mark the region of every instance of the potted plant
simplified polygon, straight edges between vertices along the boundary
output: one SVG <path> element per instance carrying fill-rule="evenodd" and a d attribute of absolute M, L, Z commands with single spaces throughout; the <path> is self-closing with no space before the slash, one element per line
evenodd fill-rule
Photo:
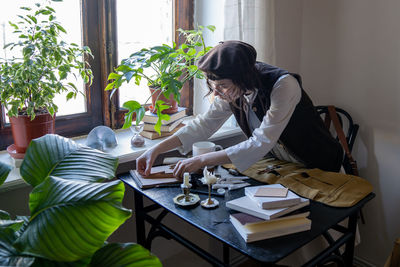
<path fill-rule="evenodd" d="M 158 115 L 158 122 L 155 126 L 155 130 L 160 133 L 161 120 L 168 120 L 169 116 L 163 113 L 174 113 L 177 109 L 177 105 L 174 101 L 179 104 L 181 95 L 180 92 L 185 82 L 195 77 L 201 79 L 205 77 L 195 64 L 196 60 L 213 48 L 204 44 L 203 32 L 207 29 L 213 32 L 216 28 L 213 26 L 198 26 L 197 30 L 183 30 L 179 29 L 180 33 L 184 35 L 186 41 L 178 47 L 174 42 L 171 46 L 166 44 L 149 48 L 144 48 L 130 55 L 130 57 L 123 59 L 120 65 L 116 67 L 115 71 L 109 74 L 108 80 L 110 81 L 105 90 L 117 90 L 123 83 L 128 83 L 133 79 L 137 86 L 144 79 L 151 90 L 151 97 L 143 104 L 133 100 L 127 101 L 123 105 L 128 111 L 125 115 L 125 122 L 122 128 L 127 128 L 131 126 L 133 113 L 136 113 L 136 124 L 139 124 L 143 117 L 145 112 L 145 106 L 152 97 L 152 111 Z"/>
<path fill-rule="evenodd" d="M 0 102 L 7 109 L 7 113 L 10 119 L 16 153 L 24 153 L 31 139 L 41 136 L 47 133 L 54 133 L 54 120 L 58 108 L 54 101 L 54 96 L 67 91 L 67 100 L 75 97 L 79 91 L 75 85 L 67 80 L 69 76 L 82 76 L 84 83 L 91 83 L 93 76 L 85 57 L 93 55 L 88 47 L 81 47 L 73 43 L 69 44 L 62 40 L 61 35 L 67 31 L 56 21 L 55 10 L 47 4 L 49 0 L 42 3 L 36 3 L 34 7 L 21 7 L 25 14 L 19 16 L 19 21 L 8 23 L 15 29 L 14 34 L 18 35 L 18 41 L 7 44 L 4 49 L 14 50 L 21 52 L 19 56 L 4 59 L 0 59 Z"/>
<path fill-rule="evenodd" d="M 127 219 L 131 216 L 131 211 L 126 209 L 121 205 L 124 194 L 124 186 L 121 181 L 103 182 L 114 178 L 118 163 L 118 159 L 102 152 L 91 148 L 80 146 L 69 139 L 54 135 L 47 135 L 32 141 L 28 148 L 20 169 L 21 177 L 33 187 L 29 200 L 30 216 L 19 216 L 12 218 L 6 211 L 0 211 L 0 266 L 161 266 L 159 259 L 141 246 L 134 243 L 107 243 L 105 239 Z M 12 168 L 0 162 L 0 186 Z M 43 150 L 47 151 L 46 155 L 42 155 Z"/>

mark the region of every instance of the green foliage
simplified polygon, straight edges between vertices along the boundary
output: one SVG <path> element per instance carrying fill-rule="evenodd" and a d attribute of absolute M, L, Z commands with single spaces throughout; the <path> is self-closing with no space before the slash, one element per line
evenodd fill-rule
<path fill-rule="evenodd" d="M 158 120 L 154 127 L 155 130 L 160 133 L 160 131 L 163 119 L 164 120 L 166 120 L 166 121 L 170 119 L 170 116 L 167 114 L 163 114 L 162 111 L 169 108 L 169 106 L 164 104 L 164 101 L 160 100 L 158 100 L 155 105 L 156 106 L 157 116 L 158 116 Z"/>
<path fill-rule="evenodd" d="M 20 168 L 20 174 L 25 181 L 33 186 L 36 186 L 44 181 L 45 178 L 51 175 L 66 179 L 80 180 L 90 182 L 100 182 L 114 178 L 115 171 L 118 164 L 117 158 L 110 156 L 92 148 L 80 146 L 69 139 L 53 135 L 48 135 L 45 137 L 37 139 L 31 142 L 26 153 Z"/>
<path fill-rule="evenodd" d="M 42 4 L 37 3 L 33 8 L 27 7 L 20 7 L 26 15 L 18 15 L 19 21 L 8 23 L 15 29 L 14 34 L 18 35 L 19 41 L 5 45 L 5 49 L 17 49 L 21 51 L 21 56 L 8 59 L 0 59 L 0 101 L 7 109 L 10 117 L 26 114 L 33 120 L 37 111 L 46 109 L 52 116 L 58 109 L 53 100 L 56 95 L 68 91 L 67 99 L 75 98 L 79 91 L 73 83 L 67 82 L 67 78 L 72 75 L 80 75 L 85 83 L 91 83 L 93 77 L 92 72 L 84 57 L 93 55 L 88 47 L 79 47 L 74 43 L 69 44 L 62 40 L 61 34 L 66 33 L 65 29 L 56 21 L 55 10 L 47 5 L 48 1 L 43 0 Z"/>
<path fill-rule="evenodd" d="M 136 267 L 143 266 L 161 267 L 162 265 L 158 258 L 150 254 L 148 250 L 139 245 L 132 243 L 125 244 L 108 244 L 96 252 L 91 261 L 89 266 L 94 267 L 103 266 L 112 267 L 129 266 Z"/>
<path fill-rule="evenodd" d="M 118 180 L 105 183 L 98 182 L 113 178 L 117 165 L 117 159 L 100 151 L 82 147 L 68 139 L 55 135 L 46 135 L 31 142 L 21 166 L 22 178 L 34 187 L 29 198 L 30 217 L 18 217 L 14 219 L 6 212 L 0 210 L 0 266 L 75 266 L 161 266 L 160 261 L 148 251 L 139 245 L 131 243 L 125 244 L 106 244 L 106 239 L 127 219 L 131 216 L 131 211 L 123 208 L 122 203 L 125 188 L 122 182 Z M 0 162 L 0 176 L 6 176 L 9 172 L 9 167 Z"/>
<path fill-rule="evenodd" d="M 12 169 L 12 166 L 6 164 L 2 162 L 0 162 L 0 185 L 3 184 L 3 183 L 7 177 L 9 173 Z"/>
<path fill-rule="evenodd" d="M 63 261 L 67 262 L 74 261 L 89 257 L 101 247 L 109 235 L 113 232 L 131 215 L 130 211 L 123 208 L 121 204 L 124 193 L 124 185 L 119 181 L 112 182 L 104 184 L 100 183 L 90 183 L 64 179 L 50 176 L 42 183 L 35 187 L 30 195 L 29 203 L 31 214 L 28 227 L 14 244 L 17 249 L 29 255 L 41 257 L 57 261 Z"/>
<path fill-rule="evenodd" d="M 197 60 L 211 49 L 212 47 L 205 45 L 203 34 L 206 29 L 214 32 L 215 26 L 198 26 L 197 30 L 178 30 L 185 38 L 186 42 L 177 47 L 175 43 L 171 45 L 165 44 L 143 49 L 132 54 L 127 58 L 122 60 L 121 64 L 115 68 L 114 72 L 110 73 L 108 78 L 109 82 L 105 90 L 113 90 L 112 94 L 123 84 L 133 81 L 135 85 L 139 85 L 142 80 L 146 81 L 148 86 L 156 89 L 152 94 L 162 92 L 167 99 L 172 95 L 179 104 L 181 95 L 180 91 L 185 83 L 189 80 L 195 77 L 201 79 L 205 77 L 195 64 Z M 133 100 L 124 103 L 123 107 L 128 109 L 123 128 L 127 128 L 131 126 L 133 113 L 137 114 L 136 123 L 138 125 L 142 118 L 142 114 L 144 106 L 149 101 L 150 97 L 143 105 Z M 160 125 L 162 119 L 158 116 L 158 121 L 156 125 Z M 157 114 L 161 114 L 158 111 L 159 106 L 156 105 Z M 159 127 L 154 128 L 160 134 Z"/>

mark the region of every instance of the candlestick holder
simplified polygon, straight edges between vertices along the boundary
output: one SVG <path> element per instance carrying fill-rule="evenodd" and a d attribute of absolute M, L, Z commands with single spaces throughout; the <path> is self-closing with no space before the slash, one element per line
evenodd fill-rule
<path fill-rule="evenodd" d="M 190 200 L 190 188 L 193 186 L 190 184 L 181 184 L 181 188 L 183 193 L 185 197 L 184 196 L 184 201 L 189 202 Z"/>
<path fill-rule="evenodd" d="M 173 198 L 174 203 L 182 207 L 190 207 L 196 205 L 200 200 L 199 196 L 196 194 L 194 194 L 190 193 L 190 188 L 193 186 L 189 183 L 182 183 L 181 185 L 182 193 Z"/>
<path fill-rule="evenodd" d="M 201 201 L 201 206 L 205 208 L 214 208 L 218 206 L 219 204 L 218 200 L 211 198 L 211 184 L 208 184 L 208 198 L 205 200 Z"/>
<path fill-rule="evenodd" d="M 207 167 L 205 167 L 203 171 L 203 178 L 201 179 L 202 183 L 207 185 L 208 187 L 208 198 L 205 200 L 201 201 L 201 206 L 205 208 L 214 208 L 218 206 L 220 204 L 219 203 L 216 199 L 212 198 L 211 197 L 211 191 L 212 185 L 216 183 L 218 178 L 216 176 L 213 172 L 209 172 L 207 169 Z"/>

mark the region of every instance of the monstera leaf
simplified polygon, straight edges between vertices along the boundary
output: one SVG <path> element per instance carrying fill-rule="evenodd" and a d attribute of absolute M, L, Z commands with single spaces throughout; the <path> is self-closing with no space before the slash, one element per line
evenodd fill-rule
<path fill-rule="evenodd" d="M 94 254 L 90 263 L 88 267 L 97 267 L 101 266 L 108 267 L 130 266 L 134 267 L 147 266 L 161 267 L 162 265 L 159 259 L 155 256 L 151 254 L 148 250 L 137 244 L 131 243 L 122 244 L 118 243 L 111 243 L 113 244 L 108 244 L 99 250 Z"/>
<path fill-rule="evenodd" d="M 7 177 L 9 173 L 12 169 L 12 166 L 6 164 L 2 162 L 0 162 L 0 185 L 2 185 Z"/>
<path fill-rule="evenodd" d="M 80 146 L 69 139 L 56 135 L 47 135 L 36 139 L 32 140 L 26 152 L 23 163 L 21 164 L 20 171 L 22 178 L 28 183 L 35 187 L 42 182 L 47 177 L 51 175 L 56 176 L 60 178 L 86 181 L 91 182 L 100 182 L 105 180 L 114 178 L 116 169 L 118 164 L 118 159 L 112 156 L 91 148 Z"/>
<path fill-rule="evenodd" d="M 25 254 L 44 258 L 56 261 L 70 262 L 89 257 L 104 244 L 109 235 L 113 232 L 131 215 L 131 211 L 123 208 L 121 204 L 124 193 L 124 184 L 120 181 L 105 183 L 91 183 L 66 179 L 50 176 L 42 183 L 34 188 L 30 196 L 30 205 L 31 215 L 30 220 L 25 230 L 15 243 L 14 246 Z"/>

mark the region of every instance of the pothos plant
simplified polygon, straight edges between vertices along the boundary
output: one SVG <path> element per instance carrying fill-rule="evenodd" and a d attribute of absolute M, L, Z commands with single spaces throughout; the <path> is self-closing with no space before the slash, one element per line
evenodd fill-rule
<path fill-rule="evenodd" d="M 20 7 L 26 14 L 18 16 L 19 21 L 9 23 L 14 29 L 14 34 L 18 36 L 18 41 L 6 44 L 4 49 L 20 51 L 20 56 L 0 59 L 0 101 L 8 111 L 8 116 L 13 117 L 20 115 L 29 115 L 32 121 L 37 113 L 48 112 L 53 116 L 59 109 L 54 102 L 54 96 L 63 92 L 67 92 L 67 100 L 76 97 L 79 91 L 75 84 L 67 80 L 69 76 L 79 76 L 83 78 L 84 83 L 91 83 L 93 76 L 89 65 L 85 58 L 92 55 L 88 46 L 81 47 L 74 43 L 67 43 L 62 38 L 62 34 L 67 32 L 56 19 L 55 10 L 48 4 L 52 2 L 61 2 L 61 0 L 43 0 L 42 3 L 37 3 L 32 7 Z"/>
<path fill-rule="evenodd" d="M 211 49 L 211 46 L 206 46 L 203 36 L 204 31 L 207 29 L 213 32 L 216 27 L 211 26 L 198 26 L 196 30 L 185 30 L 179 29 L 180 33 L 185 37 L 185 42 L 178 47 L 175 42 L 171 46 L 166 44 L 148 48 L 144 48 L 132 54 L 127 58 L 122 60 L 121 64 L 116 67 L 114 72 L 110 73 L 108 78 L 109 82 L 105 90 L 113 90 L 112 94 L 125 83 L 129 83 L 132 79 L 135 85 L 139 86 L 142 80 L 146 81 L 148 86 L 155 89 L 152 94 L 160 92 L 168 99 L 172 95 L 179 104 L 181 95 L 181 90 L 184 84 L 189 80 L 195 78 L 201 79 L 205 77 L 195 64 L 197 60 Z M 136 113 L 136 126 L 140 123 L 145 113 L 145 106 L 151 97 L 149 97 L 145 103 L 140 103 L 135 100 L 130 100 L 122 104 L 128 110 L 125 116 L 125 122 L 122 128 L 129 128 L 132 124 L 133 113 Z M 161 112 L 170 107 L 161 100 L 156 100 L 154 108 L 158 116 L 158 120 L 154 128 L 159 134 L 162 120 L 169 120 L 169 115 Z"/>
<path fill-rule="evenodd" d="M 20 169 L 20 174 L 25 181 L 33 187 L 29 197 L 30 216 L 18 216 L 13 218 L 6 211 L 0 211 L 0 266 L 151 266 L 161 266 L 159 259 L 141 246 L 134 243 L 107 243 L 105 239 L 127 219 L 131 216 L 131 211 L 126 209 L 121 205 L 124 194 L 124 184 L 120 181 L 104 182 L 114 178 L 118 162 L 117 158 L 91 148 L 80 146 L 71 140 L 55 135 L 47 135 L 31 141 Z M 0 161 L 0 185 L 3 183 L 12 168 Z"/>

